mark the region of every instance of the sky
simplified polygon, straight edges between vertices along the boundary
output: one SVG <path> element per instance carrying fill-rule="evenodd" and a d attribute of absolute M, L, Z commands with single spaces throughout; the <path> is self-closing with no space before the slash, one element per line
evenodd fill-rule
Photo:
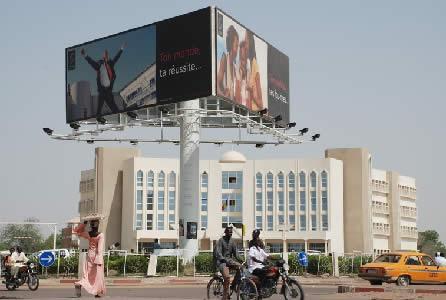
<path fill-rule="evenodd" d="M 415 177 L 417 184 L 418 230 L 436 229 L 445 242 L 446 228 L 443 221 L 446 211 L 446 203 L 442 184 L 445 180 L 446 160 L 443 152 L 446 147 L 444 118 L 446 108 L 446 1 L 352 1 L 102 1 L 4 1 L 0 2 L 0 84 L 3 106 L 0 155 L 1 176 L 0 185 L 0 221 L 20 221 L 28 217 L 36 217 L 42 221 L 63 223 L 77 215 L 80 171 L 94 167 L 94 147 L 99 146 L 125 147 L 130 145 L 94 144 L 50 140 L 42 131 L 42 127 L 52 127 L 55 131 L 68 133 L 70 129 L 65 123 L 65 48 L 98 38 L 151 23 L 212 5 L 218 6 L 290 57 L 291 119 L 297 122 L 297 128 L 309 127 L 311 132 L 320 132 L 321 138 L 318 142 L 257 149 L 252 146 L 201 146 L 200 155 L 202 159 L 217 159 L 223 152 L 232 148 L 243 153 L 250 159 L 301 158 L 322 158 L 326 148 L 347 147 L 366 147 L 373 156 L 374 168 L 396 171 L 403 175 Z M 172 145 L 138 145 L 145 156 L 162 157 L 179 157 L 179 148 Z M 133 135 L 148 137 L 159 135 L 159 130 L 145 128 L 118 133 L 123 137 Z M 224 136 L 234 137 L 238 134 L 232 130 L 202 130 L 203 137 Z M 178 137 L 178 129 L 167 131 L 168 137 Z"/>

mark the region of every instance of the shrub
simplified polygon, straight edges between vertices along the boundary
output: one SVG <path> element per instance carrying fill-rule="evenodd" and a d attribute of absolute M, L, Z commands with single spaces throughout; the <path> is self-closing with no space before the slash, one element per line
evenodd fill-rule
<path fill-rule="evenodd" d="M 148 261 L 147 257 L 143 256 L 127 256 L 126 265 L 126 273 L 146 273 L 147 271 Z M 123 265 L 122 267 L 122 274 L 123 272 Z"/>
<path fill-rule="evenodd" d="M 195 257 L 195 268 L 197 273 L 207 273 L 209 274 L 214 272 L 215 268 L 214 269 L 213 257 L 212 253 L 200 253 L 199 255 Z"/>

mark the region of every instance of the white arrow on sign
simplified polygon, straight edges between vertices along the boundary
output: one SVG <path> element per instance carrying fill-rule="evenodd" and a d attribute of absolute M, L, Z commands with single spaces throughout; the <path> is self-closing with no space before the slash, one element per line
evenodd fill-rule
<path fill-rule="evenodd" d="M 47 261 L 49 263 L 54 259 L 50 256 L 48 257 L 41 258 L 42 261 Z"/>

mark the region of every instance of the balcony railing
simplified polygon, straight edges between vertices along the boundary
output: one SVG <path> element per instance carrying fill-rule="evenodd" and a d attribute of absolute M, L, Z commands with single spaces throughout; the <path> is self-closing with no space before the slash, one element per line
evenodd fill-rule
<path fill-rule="evenodd" d="M 389 187 L 390 186 L 381 184 L 375 183 L 371 183 L 372 192 L 373 191 L 383 193 L 389 193 Z"/>
<path fill-rule="evenodd" d="M 416 219 L 417 217 L 417 211 L 411 210 L 401 209 L 401 216 L 404 217 L 408 218 L 412 218 Z"/>
<path fill-rule="evenodd" d="M 389 214 L 390 209 L 389 208 L 388 206 L 380 205 L 373 204 L 372 207 L 372 212 L 374 213 Z"/>
<path fill-rule="evenodd" d="M 399 189 L 400 195 L 400 196 L 405 197 L 416 200 L 416 191 L 412 190 L 403 189 Z"/>
<path fill-rule="evenodd" d="M 401 237 L 410 238 L 416 238 L 414 239 L 418 238 L 418 231 L 408 231 L 404 230 L 402 231 L 401 232 Z"/>
<path fill-rule="evenodd" d="M 386 235 L 390 235 L 390 228 L 373 228 L 373 233 L 375 234 Z"/>

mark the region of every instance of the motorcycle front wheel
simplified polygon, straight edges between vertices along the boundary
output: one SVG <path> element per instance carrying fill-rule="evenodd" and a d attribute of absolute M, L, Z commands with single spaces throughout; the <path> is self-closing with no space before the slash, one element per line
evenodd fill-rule
<path fill-rule="evenodd" d="M 39 278 L 35 275 L 30 275 L 28 278 L 28 283 L 27 281 L 28 287 L 31 291 L 36 291 L 38 289 L 39 285 Z"/>
<path fill-rule="evenodd" d="M 251 279 L 247 278 L 243 278 L 240 282 L 237 287 L 237 300 L 245 300 L 252 299 L 256 300 L 258 299 L 258 295 L 257 288 L 255 284 Z"/>
<path fill-rule="evenodd" d="M 223 293 L 223 279 L 220 277 L 213 277 L 209 282 L 207 286 L 207 299 L 219 299 L 222 297 Z"/>
<path fill-rule="evenodd" d="M 284 284 L 282 292 L 285 300 L 295 299 L 304 300 L 304 292 L 302 288 L 299 283 L 295 280 L 294 279 L 290 279 L 283 283 Z"/>

